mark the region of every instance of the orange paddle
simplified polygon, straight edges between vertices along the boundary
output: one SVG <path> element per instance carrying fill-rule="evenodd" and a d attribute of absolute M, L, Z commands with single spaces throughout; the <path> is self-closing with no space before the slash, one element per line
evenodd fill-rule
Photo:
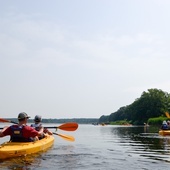
<path fill-rule="evenodd" d="M 5 122 L 17 124 L 19 123 L 15 122 L 14 122 L 10 120 L 5 120 L 7 119 L 0 118 L 0 122 L 7 123 Z"/>
<path fill-rule="evenodd" d="M 168 117 L 166 118 L 170 118 L 170 116 L 168 112 L 165 112 L 165 115 Z"/>
<path fill-rule="evenodd" d="M 69 123 L 65 123 L 57 127 L 43 127 L 46 128 L 54 128 L 63 130 L 68 131 L 74 131 L 78 128 L 78 124 L 74 122 L 67 122 Z"/>

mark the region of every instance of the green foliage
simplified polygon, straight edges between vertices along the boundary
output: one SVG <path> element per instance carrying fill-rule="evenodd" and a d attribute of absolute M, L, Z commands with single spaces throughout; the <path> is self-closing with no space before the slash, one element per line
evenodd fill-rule
<path fill-rule="evenodd" d="M 118 110 L 116 112 L 112 113 L 108 116 L 104 116 L 100 118 L 99 117 L 99 122 L 102 120 L 106 119 L 107 121 L 107 118 L 109 122 L 114 122 L 122 120 L 126 120 L 132 122 L 132 124 L 139 125 L 143 125 L 145 121 L 146 122 L 147 122 L 149 118 L 156 117 L 160 117 L 160 116 L 165 114 L 166 111 L 170 112 L 170 94 L 159 89 L 148 89 L 148 91 L 142 93 L 141 97 L 136 99 L 132 104 L 122 107 Z"/>
<path fill-rule="evenodd" d="M 110 125 L 130 125 L 132 123 L 127 121 L 127 120 L 119 120 L 121 121 L 110 122 Z"/>
<path fill-rule="evenodd" d="M 109 121 L 109 116 L 102 115 L 99 119 L 99 123 L 105 123 Z"/>
<path fill-rule="evenodd" d="M 100 120 L 97 118 L 78 118 L 64 119 L 49 119 L 43 118 L 42 121 L 42 123 L 59 123 L 59 124 L 63 123 L 72 122 L 76 122 L 80 124 L 90 124 L 98 122 Z M 6 118 L 7 120 L 11 120 L 15 122 L 18 122 L 17 118 Z M 29 119 L 28 122 L 29 123 L 33 123 L 34 121 L 33 119 Z"/>
<path fill-rule="evenodd" d="M 160 117 L 150 118 L 148 120 L 148 124 L 151 125 L 161 125 L 164 120 L 166 120 L 167 122 L 168 118 L 161 116 Z"/>

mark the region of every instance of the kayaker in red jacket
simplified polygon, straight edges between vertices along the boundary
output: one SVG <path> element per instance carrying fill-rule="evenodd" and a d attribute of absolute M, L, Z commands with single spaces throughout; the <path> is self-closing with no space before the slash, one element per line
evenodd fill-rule
<path fill-rule="evenodd" d="M 16 125 L 12 125 L 3 129 L 4 130 L 0 131 L 0 137 L 9 136 L 7 135 L 11 136 L 11 139 L 10 140 L 14 142 L 29 142 L 34 140 L 35 139 L 39 139 L 36 137 L 40 137 L 44 135 L 44 133 L 43 132 L 39 132 L 37 131 L 33 128 L 27 125 L 25 124 L 27 124 L 27 120 L 30 118 L 25 112 L 21 112 L 20 114 L 19 112 L 18 118 L 18 122 L 20 122 Z"/>

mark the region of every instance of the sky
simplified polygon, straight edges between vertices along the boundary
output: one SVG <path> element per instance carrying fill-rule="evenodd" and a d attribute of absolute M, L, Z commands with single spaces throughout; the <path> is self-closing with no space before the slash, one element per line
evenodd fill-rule
<path fill-rule="evenodd" d="M 166 92 L 170 93 L 170 80 L 169 76 L 170 70 L 170 11 L 170 0 L 80 0 L 31 0 L 27 1 L 19 0 L 0 0 L 0 7 L 0 117 L 4 118 L 9 117 L 13 118 L 18 116 L 18 113 L 25 112 L 33 118 L 37 113 L 44 118 L 96 118 L 116 112 L 121 107 L 130 105 L 146 91 L 152 88 L 160 89 Z"/>

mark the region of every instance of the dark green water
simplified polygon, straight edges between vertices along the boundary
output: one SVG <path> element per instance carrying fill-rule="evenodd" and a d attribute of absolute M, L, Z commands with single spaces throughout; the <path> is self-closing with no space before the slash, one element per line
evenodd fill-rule
<path fill-rule="evenodd" d="M 111 170 L 119 170 L 126 169 L 130 170 L 135 169 L 144 170 L 157 169 L 155 170 L 163 169 L 165 170 L 170 168 L 170 137 L 163 137 L 158 135 L 159 128 L 149 127 L 149 128 L 130 126 L 102 126 L 84 125 L 80 125 L 77 131 L 74 132 L 60 131 L 57 132 L 61 134 L 66 134 L 74 136 L 76 140 L 75 142 L 71 142 L 64 140 L 58 136 L 55 136 L 55 142 L 52 148 L 47 151 L 46 152 L 17 159 L 12 159 L 5 161 L 0 161 L 0 169 L 9 170 L 9 169 L 22 170 L 47 170 L 45 169 L 53 170 L 57 169 L 62 170 L 86 170 L 98 170 L 102 169 Z"/>

